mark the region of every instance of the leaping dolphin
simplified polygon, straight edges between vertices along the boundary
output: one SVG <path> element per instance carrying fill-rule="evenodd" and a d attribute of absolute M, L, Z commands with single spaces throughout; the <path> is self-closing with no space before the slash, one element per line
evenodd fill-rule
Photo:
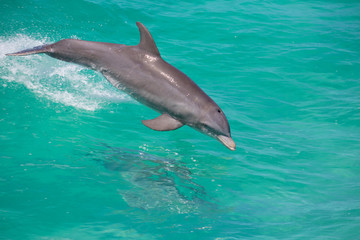
<path fill-rule="evenodd" d="M 140 43 L 135 46 L 128 46 L 120 44 L 87 41 L 72 39 L 65 39 L 49 45 L 44 45 L 14 53 L 6 54 L 9 56 L 21 56 L 33 54 L 44 53 L 50 56 L 64 61 L 76 63 L 101 72 L 110 83 L 117 88 L 124 91 L 138 101 L 162 114 L 154 119 L 141 121 L 144 125 L 154 130 L 161 131 L 166 131 L 178 129 L 184 125 L 187 125 L 197 130 L 218 140 L 231 150 L 235 150 L 236 146 L 231 136 L 229 124 L 223 112 L 217 104 L 206 94 L 186 75 L 162 59 L 158 49 L 150 33 L 142 23 L 136 22 L 140 32 Z"/>

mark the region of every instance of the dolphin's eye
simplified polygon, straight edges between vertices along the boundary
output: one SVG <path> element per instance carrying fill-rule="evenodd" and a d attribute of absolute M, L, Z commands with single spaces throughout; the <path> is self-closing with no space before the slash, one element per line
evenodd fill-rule
<path fill-rule="evenodd" d="M 221 110 L 219 109 L 217 109 L 218 113 L 221 113 Z"/>

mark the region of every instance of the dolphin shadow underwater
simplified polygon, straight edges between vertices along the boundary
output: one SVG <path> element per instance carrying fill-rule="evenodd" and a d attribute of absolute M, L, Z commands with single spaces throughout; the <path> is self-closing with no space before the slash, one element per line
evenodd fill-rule
<path fill-rule="evenodd" d="M 183 162 L 170 158 L 154 155 L 146 152 L 118 147 L 112 147 L 105 144 L 102 144 L 87 155 L 108 170 L 108 174 L 112 174 L 114 179 L 119 179 L 126 182 L 119 185 L 118 192 L 129 206 L 139 208 L 146 210 L 166 210 L 172 212 L 186 213 L 199 211 L 199 208 L 206 208 L 217 209 L 216 204 L 212 203 L 213 199 L 208 196 L 204 187 L 195 182 L 196 178 Z"/>
<path fill-rule="evenodd" d="M 133 46 L 119 44 L 87 41 L 72 39 L 64 39 L 52 44 L 39 46 L 14 53 L 5 54 L 9 56 L 21 56 L 44 53 L 50 56 L 64 61 L 76 63 L 100 72 L 112 85 L 128 94 L 136 100 L 162 114 L 154 119 L 141 121 L 145 126 L 158 131 L 166 131 L 178 129 L 184 125 L 188 125 L 198 131 L 216 139 L 226 146 L 229 150 L 235 150 L 236 145 L 231 136 L 229 123 L 225 115 L 219 106 L 194 82 L 182 72 L 162 59 L 158 49 L 150 33 L 142 23 L 136 22 L 140 32 L 140 44 Z"/>

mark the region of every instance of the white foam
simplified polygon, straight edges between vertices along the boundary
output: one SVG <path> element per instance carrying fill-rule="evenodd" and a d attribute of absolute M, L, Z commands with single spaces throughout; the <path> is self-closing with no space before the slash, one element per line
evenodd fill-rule
<path fill-rule="evenodd" d="M 8 57 L 4 54 L 18 51 L 37 46 L 50 43 L 47 39 L 39 40 L 23 35 L 17 35 L 6 39 L 0 37 L 0 69 L 2 69 L 2 73 L 0 77 L 4 80 L 10 82 L 16 82 L 24 85 L 35 94 L 41 97 L 44 97 L 52 101 L 77 108 L 90 111 L 94 111 L 103 107 L 110 103 L 128 101 L 131 99 L 126 94 L 121 92 L 109 84 L 100 74 L 75 64 L 63 62 L 49 57 L 45 55 L 33 55 L 22 57 Z"/>

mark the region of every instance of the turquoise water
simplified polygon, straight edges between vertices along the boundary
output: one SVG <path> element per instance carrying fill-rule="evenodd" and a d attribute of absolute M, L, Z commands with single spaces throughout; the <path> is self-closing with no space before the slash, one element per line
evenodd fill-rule
<path fill-rule="evenodd" d="M 360 239 L 360 3 L 356 1 L 183 1 L 88 1 L 2 0 L 0 6 L 0 239 L 223 239 Z M 187 127 L 169 132 L 155 132 L 142 125 L 140 120 L 155 118 L 157 113 L 133 100 L 113 87 L 98 73 L 42 55 L 23 57 L 4 57 L 6 53 L 68 38 L 136 45 L 140 39 L 135 21 L 140 21 L 150 30 L 164 59 L 190 76 L 226 112 L 237 147 L 235 152 L 230 151 L 218 142 Z"/>

